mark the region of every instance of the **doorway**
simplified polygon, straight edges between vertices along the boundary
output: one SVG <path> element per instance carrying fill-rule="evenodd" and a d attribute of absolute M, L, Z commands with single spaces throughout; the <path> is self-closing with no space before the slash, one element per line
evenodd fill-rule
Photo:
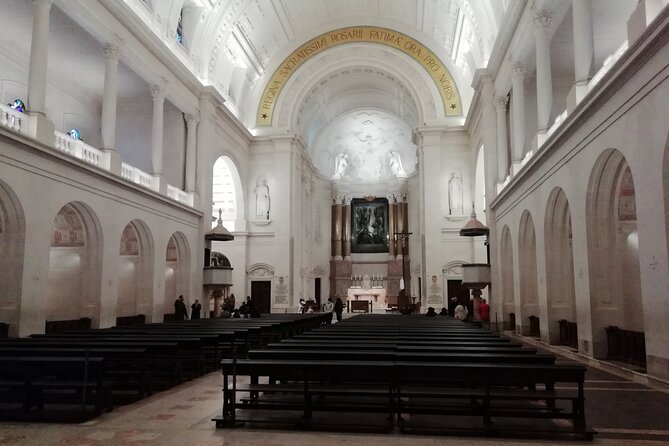
<path fill-rule="evenodd" d="M 259 311 L 261 313 L 270 313 L 271 307 L 271 281 L 251 281 L 251 298 L 255 306 Z"/>
<path fill-rule="evenodd" d="M 449 315 L 454 316 L 454 312 L 455 308 L 460 302 L 464 304 L 468 304 L 470 299 L 470 290 L 462 285 L 462 280 L 453 280 L 449 279 L 447 282 L 448 304 L 448 309 Z"/>
<path fill-rule="evenodd" d="M 320 309 L 321 303 L 321 278 L 315 278 L 314 291 L 314 299 Z"/>

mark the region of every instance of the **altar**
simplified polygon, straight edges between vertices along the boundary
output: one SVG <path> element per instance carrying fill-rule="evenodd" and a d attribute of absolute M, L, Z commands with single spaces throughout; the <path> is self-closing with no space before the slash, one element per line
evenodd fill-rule
<path fill-rule="evenodd" d="M 382 280 L 373 280 L 370 276 L 366 275 L 359 281 L 354 281 L 352 286 L 348 288 L 347 300 L 349 311 L 354 312 L 362 312 L 365 305 L 361 302 L 367 302 L 367 311 L 376 312 L 384 312 L 387 307 L 386 290 L 381 284 Z"/>

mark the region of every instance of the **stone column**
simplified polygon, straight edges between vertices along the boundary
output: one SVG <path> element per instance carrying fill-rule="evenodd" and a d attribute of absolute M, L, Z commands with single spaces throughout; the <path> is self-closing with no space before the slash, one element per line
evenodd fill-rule
<path fill-rule="evenodd" d="M 152 163 L 154 179 L 154 189 L 163 194 L 166 194 L 167 186 L 163 173 L 163 131 L 164 109 L 165 89 L 159 85 L 152 85 L 150 89 L 153 100 L 152 142 Z"/>
<path fill-rule="evenodd" d="M 335 198 L 331 210 L 332 215 L 331 218 L 331 230 L 332 234 L 331 238 L 332 242 L 332 257 L 336 260 L 343 260 L 342 253 L 342 206 L 341 201 L 337 198 Z"/>
<path fill-rule="evenodd" d="M 502 183 L 506 180 L 508 169 L 508 157 L 507 128 L 507 111 L 508 99 L 505 97 L 498 97 L 495 101 L 495 105 L 497 120 L 497 174 L 498 172 L 497 179 L 498 183 Z"/>
<path fill-rule="evenodd" d="M 101 137 L 102 149 L 109 154 L 110 160 L 109 170 L 113 173 L 119 175 L 121 174 L 121 160 L 115 147 L 117 107 L 118 77 L 118 63 L 120 55 L 120 47 L 111 43 L 103 45 L 103 52 L 105 59 L 105 72 L 101 124 Z"/>
<path fill-rule="evenodd" d="M 513 126 L 512 166 L 514 175 L 519 171 L 524 154 L 525 138 L 525 109 L 524 86 L 524 77 L 526 73 L 526 65 L 522 63 L 515 63 L 512 67 L 512 73 L 511 77 L 512 81 L 513 102 L 512 106 Z"/>
<path fill-rule="evenodd" d="M 185 117 L 187 129 L 186 160 L 185 191 L 191 193 L 195 193 L 196 160 L 197 156 L 197 126 L 200 118 L 196 115 L 190 114 L 186 114 Z"/>
<path fill-rule="evenodd" d="M 46 116 L 46 98 L 49 28 L 49 19 L 52 0 L 32 0 L 33 23 L 30 59 L 27 102 L 28 113 L 34 120 L 31 131 L 32 135 L 41 142 L 52 147 L 54 139 L 54 125 Z"/>
<path fill-rule="evenodd" d="M 638 0 L 637 5 L 630 17 L 627 23 L 628 46 L 631 47 L 634 42 L 636 42 L 656 16 L 660 13 L 667 4 L 667 0 Z"/>
<path fill-rule="evenodd" d="M 345 197 L 344 202 L 343 211 L 342 209 L 343 229 L 342 239 L 343 243 L 343 254 L 344 260 L 350 260 L 351 252 L 351 197 Z"/>
<path fill-rule="evenodd" d="M 404 203 L 400 201 L 396 205 L 396 233 L 402 233 L 406 231 L 406 228 L 404 224 L 405 220 L 404 215 Z M 398 236 L 396 243 L 396 252 L 398 258 L 404 255 L 404 251 L 402 242 L 400 237 Z"/>
<path fill-rule="evenodd" d="M 572 0 L 573 31 L 574 51 L 575 82 L 567 98 L 567 108 L 570 114 L 587 93 L 587 84 L 593 74 L 594 62 L 594 44 L 591 0 Z"/>
<path fill-rule="evenodd" d="M 534 17 L 536 50 L 536 69 L 537 91 L 537 99 L 538 133 L 546 133 L 550 125 L 549 121 L 551 112 L 553 95 L 550 52 L 550 39 L 549 30 L 552 19 L 552 13 L 544 10 L 535 13 Z"/>
<path fill-rule="evenodd" d="M 388 196 L 389 206 L 389 214 L 388 218 L 389 220 L 388 224 L 389 230 L 389 258 L 394 259 L 396 255 L 395 248 L 395 238 L 394 233 L 396 232 L 395 225 L 396 214 L 397 206 L 396 200 L 394 196 Z"/>

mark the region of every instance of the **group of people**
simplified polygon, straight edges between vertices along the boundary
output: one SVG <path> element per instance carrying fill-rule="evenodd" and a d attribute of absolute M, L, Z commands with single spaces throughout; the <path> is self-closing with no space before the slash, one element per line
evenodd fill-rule
<path fill-rule="evenodd" d="M 223 318 L 259 318 L 261 315 L 260 311 L 255 304 L 250 296 L 246 296 L 246 300 L 239 308 L 235 308 L 235 299 L 233 293 L 228 300 L 227 298 L 222 305 L 220 317 Z"/>
<path fill-rule="evenodd" d="M 455 308 L 453 317 L 458 320 L 468 321 L 472 320 L 473 316 L 470 312 L 466 305 L 459 301 L 458 305 Z M 490 307 L 486 300 L 487 299 L 481 299 L 478 309 L 480 319 L 485 326 L 490 322 Z M 437 316 L 436 310 L 432 307 L 429 307 L 426 313 L 427 318 Z M 448 316 L 449 314 L 447 308 L 442 308 L 439 314 L 441 316 Z"/>
<path fill-rule="evenodd" d="M 341 298 L 337 297 L 335 303 L 330 297 L 323 305 L 323 311 L 327 313 L 327 312 L 331 312 L 335 313 L 338 322 L 342 321 L 343 308 L 344 308 Z M 298 312 L 302 314 L 309 314 L 314 313 L 313 305 L 308 305 L 306 301 L 302 297 L 299 302 Z"/>
<path fill-rule="evenodd" d="M 189 319 L 187 308 L 184 300 L 184 296 L 180 295 L 174 302 L 174 312 L 176 320 L 185 320 Z M 191 315 L 190 319 L 195 320 L 200 319 L 201 315 L 201 311 L 202 307 L 197 298 L 191 306 Z"/>

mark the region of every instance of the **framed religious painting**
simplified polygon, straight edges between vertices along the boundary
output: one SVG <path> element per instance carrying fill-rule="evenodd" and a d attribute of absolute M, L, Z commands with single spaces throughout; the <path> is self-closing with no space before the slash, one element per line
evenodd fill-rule
<path fill-rule="evenodd" d="M 351 253 L 383 253 L 388 252 L 389 243 L 388 226 L 388 200 L 384 198 L 362 199 L 357 198 L 352 200 L 351 205 Z"/>

